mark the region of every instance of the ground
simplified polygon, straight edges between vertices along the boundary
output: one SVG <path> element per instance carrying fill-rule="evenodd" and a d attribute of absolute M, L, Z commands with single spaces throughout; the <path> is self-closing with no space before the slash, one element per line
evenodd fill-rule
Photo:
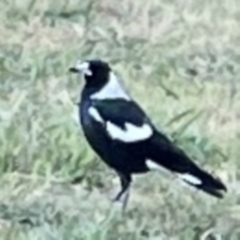
<path fill-rule="evenodd" d="M 240 33 L 240 8 L 238 0 L 172 0 L 166 1 L 151 0 L 147 1 L 141 0 L 97 0 L 93 1 L 73 0 L 44 0 L 40 1 L 28 0 L 0 0 L 0 30 L 1 34 L 0 43 L 0 174 L 0 239 L 13 240 L 81 240 L 149 239 L 173 240 L 204 239 L 208 240 L 231 239 L 240 239 L 240 160 L 240 51 L 239 47 Z M 115 173 L 103 164 L 94 154 L 85 141 L 78 123 L 77 104 L 82 83 L 81 78 L 68 74 L 68 68 L 76 62 L 76 59 L 100 58 L 110 62 L 114 69 L 121 77 L 132 96 L 139 101 L 154 123 L 182 147 L 202 167 L 220 177 L 227 184 L 228 192 L 223 200 L 218 200 L 183 185 L 173 175 L 155 172 L 135 177 L 128 206 L 123 214 L 118 205 L 112 203 L 111 198 L 118 185 L 118 179 Z"/>

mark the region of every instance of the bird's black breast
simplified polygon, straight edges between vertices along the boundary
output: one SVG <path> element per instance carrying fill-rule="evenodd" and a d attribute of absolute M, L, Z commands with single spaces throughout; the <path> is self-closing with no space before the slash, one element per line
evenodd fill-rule
<path fill-rule="evenodd" d="M 79 106 L 79 110 L 80 120 L 84 134 L 88 142 L 93 149 L 104 161 L 108 162 L 109 156 L 108 150 L 110 147 L 111 143 L 109 138 L 105 132 L 104 127 L 102 124 L 95 121 L 93 119 L 90 115 L 88 110 L 91 106 L 91 101 L 89 100 L 85 100 L 87 101 L 81 101 L 80 105 Z"/>

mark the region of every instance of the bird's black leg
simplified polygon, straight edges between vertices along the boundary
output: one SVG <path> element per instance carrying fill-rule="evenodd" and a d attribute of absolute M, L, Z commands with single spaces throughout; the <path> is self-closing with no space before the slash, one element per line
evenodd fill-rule
<path fill-rule="evenodd" d="M 121 189 L 120 191 L 114 199 L 114 201 L 122 201 L 123 203 L 123 208 L 125 208 L 128 200 L 129 194 L 128 190 L 129 190 L 130 185 L 131 181 L 131 176 L 128 174 L 118 173 L 118 174 L 120 178 L 121 185 Z M 123 198 L 123 199 L 120 198 L 124 197 Z"/>

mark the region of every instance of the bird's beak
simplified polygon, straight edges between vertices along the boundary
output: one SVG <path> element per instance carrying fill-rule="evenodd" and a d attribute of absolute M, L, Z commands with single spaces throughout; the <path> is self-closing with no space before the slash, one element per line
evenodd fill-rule
<path fill-rule="evenodd" d="M 70 67 L 69 70 L 70 72 L 74 73 L 78 73 L 82 74 L 81 73 L 85 75 L 91 76 L 92 74 L 91 70 L 89 68 L 89 63 L 87 62 L 81 62 L 79 61 L 77 62 L 75 67 Z"/>
<path fill-rule="evenodd" d="M 74 67 L 70 67 L 72 68 L 69 68 L 69 72 L 75 73 L 79 73 L 79 70 Z"/>

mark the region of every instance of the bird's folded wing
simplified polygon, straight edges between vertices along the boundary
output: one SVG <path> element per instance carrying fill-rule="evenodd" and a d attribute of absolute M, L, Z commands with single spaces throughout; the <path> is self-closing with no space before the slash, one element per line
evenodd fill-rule
<path fill-rule="evenodd" d="M 151 137 L 154 131 L 153 127 L 143 111 L 136 103 L 132 101 L 118 100 L 106 100 L 102 101 L 96 101 L 90 109 L 89 112 L 92 117 L 98 122 L 105 126 L 105 128 L 109 136 L 114 140 L 123 141 L 121 142 L 129 143 L 141 141 L 145 140 Z"/>

